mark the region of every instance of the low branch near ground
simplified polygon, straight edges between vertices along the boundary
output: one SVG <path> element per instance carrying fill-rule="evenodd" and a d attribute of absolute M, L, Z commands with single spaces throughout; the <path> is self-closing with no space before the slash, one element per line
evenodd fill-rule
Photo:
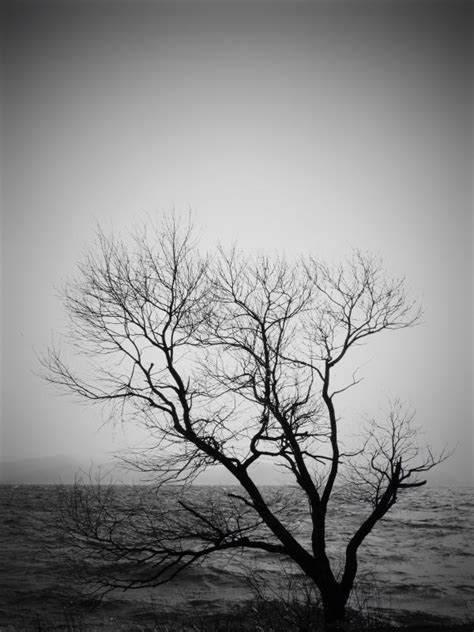
<path fill-rule="evenodd" d="M 255 549 L 285 555 L 285 549 L 265 527 L 251 503 L 237 494 L 221 493 L 217 499 L 211 494 L 201 493 L 204 497 L 197 503 L 193 489 L 165 486 L 159 489 L 119 487 L 103 483 L 100 479 L 94 482 L 90 480 L 76 480 L 75 486 L 63 486 L 58 489 L 58 527 L 61 533 L 68 533 L 69 555 L 72 561 L 79 557 L 87 561 L 81 580 L 91 591 L 103 594 L 114 588 L 125 589 L 159 585 L 170 581 L 192 564 L 202 561 L 211 554 L 220 551 L 241 551 L 245 549 Z M 269 507 L 278 503 L 276 499 L 269 502 Z"/>

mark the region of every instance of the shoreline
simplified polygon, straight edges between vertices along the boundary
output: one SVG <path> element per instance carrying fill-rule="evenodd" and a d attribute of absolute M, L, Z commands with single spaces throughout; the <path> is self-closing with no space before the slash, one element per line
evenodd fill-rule
<path fill-rule="evenodd" d="M 173 608 L 163 605 L 131 601 L 114 600 L 110 602 L 98 603 L 92 607 L 82 603 L 70 602 L 69 607 L 59 611 L 53 607 L 37 608 L 23 607 L 19 604 L 8 613 L 0 606 L 0 632 L 23 632 L 43 630 L 50 632 L 69 632 L 74 629 L 84 632 L 253 632 L 257 629 L 261 632 L 315 632 L 329 630 L 347 632 L 474 632 L 474 617 L 470 621 L 418 611 L 375 609 L 362 614 L 349 609 L 344 624 L 330 628 L 324 626 L 320 611 L 303 606 L 293 610 L 281 600 L 249 600 L 239 604 L 199 600 Z"/>

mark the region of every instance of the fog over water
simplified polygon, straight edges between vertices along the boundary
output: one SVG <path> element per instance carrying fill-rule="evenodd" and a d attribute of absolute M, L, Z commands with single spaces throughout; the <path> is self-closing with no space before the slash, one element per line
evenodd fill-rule
<path fill-rule="evenodd" d="M 435 449 L 456 446 L 456 453 L 431 476 L 435 484 L 472 484 L 472 322 L 472 36 L 469 4 L 458 2 L 340 2 L 185 3 L 81 3 L 11 2 L 4 5 L 2 141 L 2 344 L 1 461 L 67 455 L 87 463 L 91 458 L 107 462 L 111 453 L 141 438 L 133 427 L 103 427 L 101 411 L 60 396 L 37 376 L 37 356 L 64 329 L 65 319 L 57 293 L 92 240 L 97 221 L 107 229 L 124 230 L 151 215 L 172 209 L 184 214 L 191 208 L 205 248 L 234 243 L 246 251 L 283 252 L 292 257 L 307 252 L 336 262 L 357 246 L 380 254 L 390 275 L 406 275 L 408 289 L 424 303 L 423 322 L 418 327 L 372 339 L 353 361 L 363 365 L 364 381 L 346 398 L 342 412 L 354 427 L 365 414 L 375 414 L 390 396 L 398 396 L 416 408 L 418 421 Z"/>

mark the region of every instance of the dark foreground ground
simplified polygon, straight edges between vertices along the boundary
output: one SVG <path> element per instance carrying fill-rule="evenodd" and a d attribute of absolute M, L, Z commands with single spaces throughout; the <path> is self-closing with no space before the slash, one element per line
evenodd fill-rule
<path fill-rule="evenodd" d="M 445 619 L 424 613 L 392 612 L 380 610 L 360 614 L 351 611 L 346 622 L 338 626 L 324 626 L 318 609 L 275 601 L 250 601 L 239 606 L 227 607 L 207 602 L 196 602 L 184 610 L 164 611 L 142 604 L 131 604 L 127 607 L 109 602 L 90 607 L 86 603 L 71 605 L 60 613 L 47 613 L 47 608 L 37 607 L 33 609 L 26 604 L 20 604 L 8 612 L 2 609 L 0 600 L 0 632 L 199 632 L 391 632 L 474 632 L 474 619 L 470 622 Z"/>

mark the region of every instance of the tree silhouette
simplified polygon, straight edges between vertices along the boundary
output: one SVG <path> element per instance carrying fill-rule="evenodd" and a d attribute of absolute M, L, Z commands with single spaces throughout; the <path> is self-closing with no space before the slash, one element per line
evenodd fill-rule
<path fill-rule="evenodd" d="M 143 227 L 127 243 L 99 232 L 98 243 L 81 265 L 77 276 L 65 289 L 65 304 L 71 320 L 69 338 L 83 357 L 79 371 L 74 371 L 55 348 L 46 357 L 47 379 L 87 399 L 107 404 L 112 418 L 131 417 L 145 428 L 150 442 L 127 458 L 128 463 L 153 476 L 157 492 L 152 503 L 147 495 L 137 496 L 133 505 L 119 504 L 112 487 L 76 485 L 73 490 L 62 490 L 61 516 L 74 545 L 99 561 L 94 579 L 102 588 L 153 586 L 169 581 L 189 565 L 216 552 L 232 549 L 258 549 L 290 558 L 319 589 L 327 621 L 342 620 L 357 571 L 358 549 L 368 534 L 396 501 L 399 493 L 426 483 L 419 477 L 445 457 L 417 447 L 410 414 L 396 401 L 385 420 L 372 421 L 363 445 L 351 451 L 344 447 L 336 405 L 339 396 L 358 382 L 355 375 L 344 387 L 334 388 L 334 373 L 356 346 L 385 331 L 410 327 L 419 320 L 420 308 L 406 297 L 403 280 L 388 280 L 377 260 L 360 251 L 334 269 L 311 258 L 292 263 L 276 256 L 247 257 L 235 250 L 219 250 L 212 256 L 202 256 L 195 244 L 192 227 L 170 216 L 158 228 Z M 361 523 L 347 543 L 342 573 L 335 575 L 326 548 L 327 512 L 338 480 L 361 501 Z M 252 475 L 252 464 L 267 459 L 288 470 L 305 498 L 311 530 L 310 547 L 299 542 L 290 521 L 292 499 L 259 486 Z M 190 484 L 201 471 L 216 464 L 228 470 L 240 488 L 200 504 L 195 498 Z M 164 483 L 183 483 L 171 488 Z"/>

